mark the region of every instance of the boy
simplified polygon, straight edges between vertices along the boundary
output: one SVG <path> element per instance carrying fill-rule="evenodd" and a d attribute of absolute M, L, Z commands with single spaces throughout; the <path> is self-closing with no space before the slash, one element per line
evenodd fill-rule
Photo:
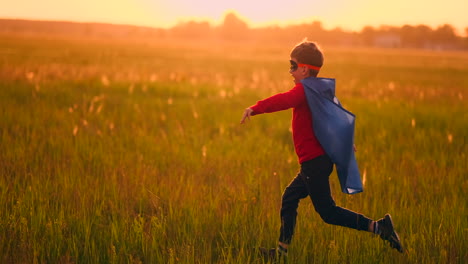
<path fill-rule="evenodd" d="M 398 235 L 394 230 L 392 220 L 389 214 L 377 221 L 368 218 L 361 214 L 336 206 L 330 192 L 329 178 L 335 162 L 339 176 L 343 175 L 350 171 L 359 179 L 356 189 L 347 189 L 340 176 L 340 182 L 345 193 L 354 193 L 363 191 L 353 153 L 344 158 L 351 161 L 349 167 L 355 171 L 344 169 L 334 160 L 332 161 L 330 153 L 324 149 L 326 138 L 326 134 L 324 140 L 319 140 L 317 136 L 320 131 L 316 129 L 316 125 L 330 122 L 321 116 L 314 115 L 313 106 L 306 95 L 304 84 L 319 81 L 333 80 L 331 90 L 335 106 L 340 104 L 334 96 L 334 79 L 316 78 L 323 63 L 323 54 L 314 42 L 304 41 L 294 47 L 290 55 L 291 59 L 290 73 L 294 79 L 295 87 L 284 93 L 280 93 L 260 101 L 245 110 L 240 123 L 243 124 L 251 116 L 265 113 L 269 113 L 293 108 L 292 126 L 294 146 L 302 169 L 286 188 L 282 197 L 281 214 L 281 226 L 278 248 L 268 250 L 260 247 L 260 251 L 264 256 L 274 259 L 278 257 L 285 258 L 294 232 L 298 204 L 301 199 L 310 196 L 315 209 L 326 223 L 371 232 L 378 235 L 384 240 L 389 242 L 391 247 L 403 252 Z M 352 150 L 353 146 L 352 140 L 353 133 L 349 141 Z M 338 131 L 339 138 L 342 131 Z M 348 182 L 345 176 L 344 181 Z M 335 144 L 334 140 L 331 144 Z"/>

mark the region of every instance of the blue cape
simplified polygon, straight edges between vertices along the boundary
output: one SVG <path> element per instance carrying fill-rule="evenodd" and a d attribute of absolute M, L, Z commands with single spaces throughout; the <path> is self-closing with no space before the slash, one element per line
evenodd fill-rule
<path fill-rule="evenodd" d="M 340 183 L 342 191 L 347 194 L 355 194 L 363 191 L 363 187 L 354 153 L 354 135 L 355 115 L 343 108 L 335 96 L 335 79 L 309 77 L 301 81 L 303 85 L 309 108 L 312 114 L 314 131 L 317 138 L 327 154 L 335 165 Z"/>

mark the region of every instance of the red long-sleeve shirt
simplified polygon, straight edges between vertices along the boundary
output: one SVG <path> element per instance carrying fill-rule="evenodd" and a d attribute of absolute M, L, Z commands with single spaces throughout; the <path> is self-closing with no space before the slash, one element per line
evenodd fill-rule
<path fill-rule="evenodd" d="M 259 101 L 254 105 L 250 107 L 253 111 L 252 115 L 275 112 L 288 109 L 293 107 L 292 128 L 293 139 L 296 153 L 299 159 L 299 164 L 325 154 L 325 152 L 315 136 L 312 125 L 312 116 L 307 101 L 302 83 L 298 83 L 290 90 L 286 92 L 277 94 L 263 100 Z"/>

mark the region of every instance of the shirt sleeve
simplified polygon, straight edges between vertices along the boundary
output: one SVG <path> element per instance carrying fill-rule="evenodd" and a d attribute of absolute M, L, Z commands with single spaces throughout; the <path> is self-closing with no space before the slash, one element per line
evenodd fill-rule
<path fill-rule="evenodd" d="M 296 107 L 304 101 L 305 96 L 302 84 L 295 85 L 295 87 L 288 91 L 283 93 L 280 93 L 259 101 L 254 105 L 250 107 L 253 111 L 253 115 L 276 112 Z"/>

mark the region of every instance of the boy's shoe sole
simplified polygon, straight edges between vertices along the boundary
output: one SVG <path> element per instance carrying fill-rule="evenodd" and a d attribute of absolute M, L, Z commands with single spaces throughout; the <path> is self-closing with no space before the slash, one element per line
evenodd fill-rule
<path fill-rule="evenodd" d="M 397 250 L 401 253 L 405 253 L 402 245 L 401 244 L 400 239 L 398 235 L 394 229 L 393 222 L 390 215 L 386 214 L 382 219 L 378 220 L 378 223 L 379 227 L 382 231 L 380 235 L 380 237 L 384 240 L 389 242 L 391 247 Z"/>

